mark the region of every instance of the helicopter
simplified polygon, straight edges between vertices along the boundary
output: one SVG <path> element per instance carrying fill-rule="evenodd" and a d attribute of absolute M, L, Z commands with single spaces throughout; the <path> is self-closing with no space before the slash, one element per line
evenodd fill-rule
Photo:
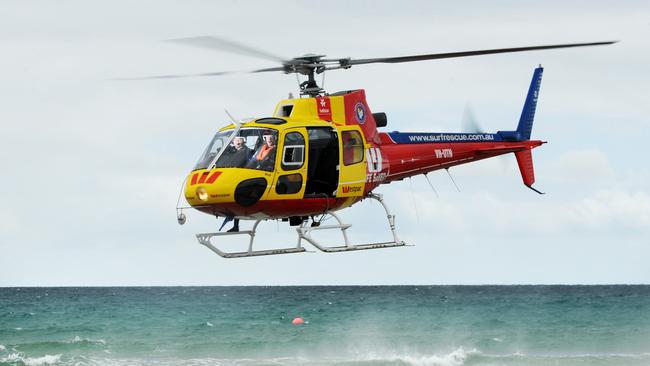
<path fill-rule="evenodd" d="M 218 232 L 196 234 L 198 242 L 223 258 L 234 258 L 307 252 L 303 240 L 322 252 L 330 253 L 405 246 L 396 231 L 396 220 L 382 195 L 375 191 L 379 186 L 435 171 L 511 153 L 515 155 L 524 185 L 537 193 L 544 194 L 534 187 L 535 180 L 532 151 L 546 142 L 541 140 L 530 140 L 543 73 L 542 65 L 534 69 L 519 121 L 515 129 L 492 132 L 386 132 L 378 130 L 388 125 L 386 112 L 372 112 L 363 89 L 350 90 L 328 93 L 316 83 L 316 76 L 327 71 L 350 68 L 359 65 L 381 63 L 389 64 L 493 54 L 614 44 L 618 41 L 563 44 L 361 59 L 345 58 L 328 58 L 324 55 L 308 54 L 293 58 L 286 58 L 239 43 L 213 36 L 204 36 L 170 40 L 177 43 L 252 56 L 276 62 L 279 66 L 246 71 L 250 73 L 279 72 L 301 76 L 307 80 L 299 83 L 299 97 L 280 100 L 270 116 L 241 120 L 228 115 L 231 122 L 218 130 L 183 183 L 176 209 L 178 223 L 182 225 L 188 220 L 183 210 L 193 209 L 225 220 Z M 337 212 L 366 199 L 376 200 L 384 210 L 392 240 L 372 243 L 351 243 L 346 232 L 352 225 L 344 223 Z M 280 220 L 296 227 L 298 239 L 295 246 L 272 249 L 254 249 L 254 241 L 259 224 L 267 220 Z M 249 235 L 248 248 L 242 251 L 227 251 L 212 240 L 236 235 Z M 320 230 L 340 230 L 343 241 L 343 245 L 325 245 L 314 238 L 313 233 Z M 195 74 L 161 75 L 134 79 L 168 79 L 186 77 L 219 76 L 240 72 L 227 71 Z M 239 230 L 239 220 L 254 220 L 251 230 Z M 235 222 L 232 229 L 222 232 L 224 225 L 230 221 Z M 180 206 L 181 194 L 190 206 Z M 320 224 L 326 219 L 334 218 L 334 224 Z"/>

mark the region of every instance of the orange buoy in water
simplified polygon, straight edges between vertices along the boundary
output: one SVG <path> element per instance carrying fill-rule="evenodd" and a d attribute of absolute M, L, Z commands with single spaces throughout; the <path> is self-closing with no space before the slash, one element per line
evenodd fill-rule
<path fill-rule="evenodd" d="M 300 317 L 297 317 L 293 319 L 292 322 L 293 325 L 300 325 L 305 323 L 305 321 L 304 319 Z"/>

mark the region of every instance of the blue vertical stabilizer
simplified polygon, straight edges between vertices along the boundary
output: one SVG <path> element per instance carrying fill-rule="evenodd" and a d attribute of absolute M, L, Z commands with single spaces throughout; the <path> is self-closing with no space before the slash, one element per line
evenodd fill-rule
<path fill-rule="evenodd" d="M 530 140 L 539 93 L 543 72 L 543 68 L 541 65 L 535 69 L 529 89 L 526 98 L 520 119 L 516 131 L 499 131 L 497 134 L 506 141 L 521 141 Z"/>
<path fill-rule="evenodd" d="M 543 68 L 541 65 L 535 69 L 532 79 L 525 102 L 519 122 L 516 132 L 517 132 L 521 140 L 530 140 L 539 93 L 543 72 Z"/>

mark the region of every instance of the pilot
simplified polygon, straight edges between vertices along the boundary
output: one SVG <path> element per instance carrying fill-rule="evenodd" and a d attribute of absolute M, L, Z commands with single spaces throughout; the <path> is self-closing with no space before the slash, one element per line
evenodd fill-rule
<path fill-rule="evenodd" d="M 239 136 L 235 136 L 231 144 L 226 150 L 224 154 L 217 165 L 219 167 L 244 167 L 246 164 L 251 154 L 249 148 L 245 144 L 245 137 Z"/>
<path fill-rule="evenodd" d="M 244 167 L 246 164 L 250 155 L 250 150 L 245 143 L 246 139 L 242 136 L 236 136 L 233 140 L 232 144 L 234 148 L 234 150 L 230 158 L 230 166 L 237 167 Z"/>
<path fill-rule="evenodd" d="M 276 151 L 276 143 L 277 139 L 276 135 L 271 132 L 268 132 L 263 135 L 264 144 L 261 146 L 253 157 L 251 162 L 247 166 L 256 169 L 261 169 L 271 171 L 274 167 Z"/>

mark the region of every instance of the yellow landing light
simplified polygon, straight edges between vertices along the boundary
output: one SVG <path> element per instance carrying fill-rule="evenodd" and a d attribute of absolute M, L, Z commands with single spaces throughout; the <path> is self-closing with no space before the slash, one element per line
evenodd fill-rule
<path fill-rule="evenodd" d="M 196 195 L 199 200 L 205 202 L 208 200 L 209 196 L 205 188 L 203 187 L 198 187 L 196 190 Z"/>

